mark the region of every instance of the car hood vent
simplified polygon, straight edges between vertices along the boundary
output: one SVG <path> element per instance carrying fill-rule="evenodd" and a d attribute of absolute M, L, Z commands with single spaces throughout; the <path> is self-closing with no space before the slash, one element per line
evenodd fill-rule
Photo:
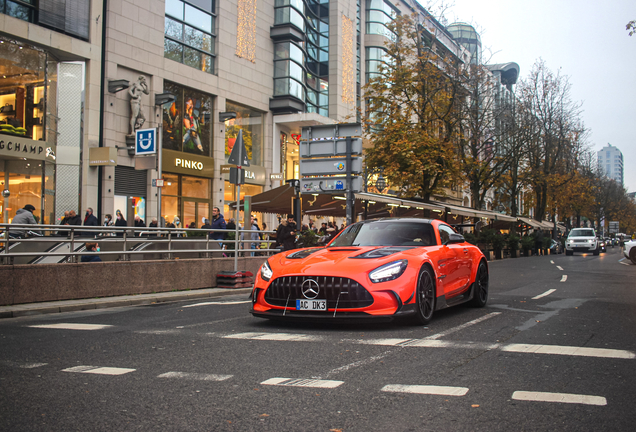
<path fill-rule="evenodd" d="M 369 259 L 386 257 L 396 253 L 402 252 L 409 249 L 411 249 L 414 247 L 386 247 L 382 248 L 379 248 L 368 251 L 365 252 L 356 256 L 350 258 L 356 258 Z"/>

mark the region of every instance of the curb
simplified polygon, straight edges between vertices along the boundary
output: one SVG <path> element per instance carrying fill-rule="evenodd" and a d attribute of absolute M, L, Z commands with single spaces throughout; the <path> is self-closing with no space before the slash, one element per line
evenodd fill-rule
<path fill-rule="evenodd" d="M 108 308 L 126 306 L 145 305 L 177 301 L 183 301 L 207 298 L 216 298 L 240 294 L 251 294 L 252 288 L 229 289 L 223 288 L 210 288 L 197 290 L 134 295 L 91 299 L 46 302 L 38 303 L 4 306 L 0 306 L 0 319 L 46 314 Z"/>

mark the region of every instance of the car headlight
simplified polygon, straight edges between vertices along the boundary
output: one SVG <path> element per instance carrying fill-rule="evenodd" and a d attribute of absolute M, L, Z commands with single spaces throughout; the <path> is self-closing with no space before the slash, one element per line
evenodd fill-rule
<path fill-rule="evenodd" d="M 260 270 L 260 274 L 262 279 L 266 281 L 270 280 L 273 274 L 273 272 L 270 267 L 267 261 L 265 261 L 261 267 Z"/>
<path fill-rule="evenodd" d="M 375 283 L 383 282 L 393 280 L 399 277 L 403 274 L 407 267 L 408 261 L 406 260 L 399 260 L 384 265 L 377 268 L 369 273 L 369 277 L 372 282 Z"/>

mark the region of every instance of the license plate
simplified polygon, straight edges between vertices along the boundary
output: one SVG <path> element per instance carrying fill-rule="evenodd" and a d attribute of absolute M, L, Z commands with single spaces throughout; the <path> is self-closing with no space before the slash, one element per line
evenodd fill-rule
<path fill-rule="evenodd" d="M 296 310 L 313 310 L 326 311 L 327 309 L 326 300 L 296 300 Z"/>

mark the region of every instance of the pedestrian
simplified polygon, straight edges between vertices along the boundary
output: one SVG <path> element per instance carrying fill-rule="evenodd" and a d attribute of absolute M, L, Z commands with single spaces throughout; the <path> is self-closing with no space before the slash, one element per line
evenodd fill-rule
<path fill-rule="evenodd" d="M 11 224 L 19 224 L 23 225 L 30 224 L 37 225 L 37 222 L 33 214 L 35 207 L 30 204 L 26 204 L 23 209 L 18 209 L 15 216 L 12 220 Z M 17 236 L 24 237 L 27 231 L 23 229 L 19 229 L 14 231 L 13 231 Z"/>
<path fill-rule="evenodd" d="M 96 227 L 99 226 L 99 222 L 97 218 L 93 213 L 93 209 L 89 207 L 86 211 L 85 216 L 83 223 L 84 226 L 92 226 Z M 96 232 L 89 231 L 87 232 L 83 232 L 82 235 L 89 236 L 94 236 L 98 233 Z"/>
<path fill-rule="evenodd" d="M 69 211 L 64 211 L 64 217 L 61 219 L 60 224 L 61 225 L 65 225 L 69 217 Z"/>
<path fill-rule="evenodd" d="M 251 242 L 250 243 L 250 249 L 254 250 L 256 249 L 260 249 L 259 241 L 260 239 L 260 228 L 258 227 L 258 223 L 257 219 L 253 216 L 251 216 L 251 224 L 250 231 L 251 229 L 250 238 Z M 255 252 L 253 250 L 250 254 L 252 257 L 255 256 Z"/>
<path fill-rule="evenodd" d="M 157 228 L 158 226 L 158 222 L 156 217 L 153 217 L 151 222 L 149 225 L 150 228 Z M 151 230 L 148 235 L 151 237 L 155 237 L 158 235 L 157 231 L 153 230 Z"/>
<path fill-rule="evenodd" d="M 127 226 L 127 222 L 120 210 L 116 210 L 116 220 L 114 225 L 117 227 L 125 227 Z M 125 231 L 119 231 L 115 234 L 119 237 L 123 237 L 123 232 Z"/>
<path fill-rule="evenodd" d="M 101 258 L 96 254 L 90 254 L 88 255 L 83 255 L 81 258 L 81 262 L 102 262 Z M 86 251 L 91 252 L 99 252 L 100 250 L 98 243 L 94 242 L 85 243 Z"/>
<path fill-rule="evenodd" d="M 322 222 L 320 230 L 319 229 L 318 234 L 322 236 L 326 236 L 327 234 L 327 227 L 328 227 L 326 222 Z"/>
<path fill-rule="evenodd" d="M 69 213 L 69 217 L 66 222 L 65 225 L 74 226 L 81 226 L 82 222 L 81 218 L 79 215 L 78 216 L 74 210 L 70 210 Z"/>
<path fill-rule="evenodd" d="M 218 207 L 214 207 L 212 211 L 212 218 L 211 225 L 212 233 L 210 238 L 216 240 L 224 240 L 226 237 L 225 232 L 215 231 L 221 229 L 226 229 L 227 225 L 225 220 Z M 222 247 L 222 243 L 218 244 Z"/>
<path fill-rule="evenodd" d="M 106 214 L 103 226 L 109 227 L 107 226 L 113 226 L 112 214 Z"/>
<path fill-rule="evenodd" d="M 201 229 L 208 229 L 208 230 L 212 228 L 210 224 L 210 220 L 204 217 L 202 220 L 203 226 L 202 224 Z"/>
<path fill-rule="evenodd" d="M 282 247 L 283 251 L 286 251 L 295 249 L 296 237 L 296 224 L 294 215 L 288 215 L 287 220 L 281 222 L 281 224 L 277 230 L 277 244 Z"/>
<path fill-rule="evenodd" d="M 227 233 L 226 240 L 234 240 L 235 238 L 236 223 L 234 218 L 230 218 L 226 225 L 226 229 L 232 231 Z M 234 243 L 232 242 L 230 243 L 225 243 L 224 247 L 223 248 L 227 250 L 233 250 L 234 248 Z M 233 253 L 229 252 L 226 254 L 230 257 L 232 257 L 235 255 Z"/>

